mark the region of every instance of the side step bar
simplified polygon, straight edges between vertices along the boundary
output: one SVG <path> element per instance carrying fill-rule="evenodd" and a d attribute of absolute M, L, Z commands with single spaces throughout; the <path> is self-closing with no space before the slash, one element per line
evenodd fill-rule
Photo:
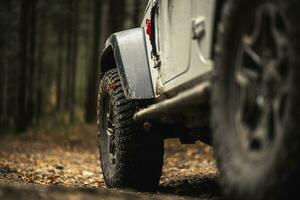
<path fill-rule="evenodd" d="M 164 100 L 155 104 L 151 105 L 147 108 L 142 109 L 136 112 L 133 117 L 135 121 L 146 121 L 151 119 L 156 118 L 162 117 L 169 114 L 173 114 L 181 111 L 187 107 L 198 104 L 204 104 L 208 102 L 210 94 L 210 89 L 211 85 L 209 81 L 205 81 L 200 84 L 195 86 L 192 88 L 177 95 L 176 96 L 169 99 Z"/>

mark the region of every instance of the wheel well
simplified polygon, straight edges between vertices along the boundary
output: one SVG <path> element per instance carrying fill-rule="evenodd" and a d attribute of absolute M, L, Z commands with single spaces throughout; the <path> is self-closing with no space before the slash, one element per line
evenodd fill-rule
<path fill-rule="evenodd" d="M 100 74 L 102 75 L 106 72 L 111 69 L 116 68 L 116 65 L 115 58 L 112 46 L 108 46 L 102 54 L 101 56 L 100 67 Z"/>

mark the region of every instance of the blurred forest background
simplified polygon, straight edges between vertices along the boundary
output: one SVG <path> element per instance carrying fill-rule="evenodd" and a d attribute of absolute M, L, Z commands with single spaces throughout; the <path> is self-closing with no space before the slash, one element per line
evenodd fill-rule
<path fill-rule="evenodd" d="M 55 121 L 54 126 L 64 124 L 73 124 L 79 122 L 95 123 L 96 113 L 96 103 L 99 72 L 99 58 L 106 39 L 111 33 L 139 26 L 148 0 L 0 0 L 0 132 L 15 132 L 20 133 L 25 131 L 30 127 L 41 126 L 44 122 Z"/>

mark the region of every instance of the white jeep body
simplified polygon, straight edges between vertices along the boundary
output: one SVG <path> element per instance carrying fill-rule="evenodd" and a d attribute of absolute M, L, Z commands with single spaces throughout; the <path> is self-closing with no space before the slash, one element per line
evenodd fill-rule
<path fill-rule="evenodd" d="M 188 82 L 196 79 L 212 70 L 213 60 L 212 62 L 213 27 L 215 16 L 215 9 L 216 5 L 215 0 L 162 0 L 156 1 L 150 0 L 147 7 L 144 18 L 141 25 L 144 29 L 146 36 L 147 20 L 151 20 L 152 25 L 154 19 L 155 42 L 158 56 L 156 58 L 152 52 L 152 47 L 149 36 L 147 36 L 146 43 L 150 70 L 155 93 L 157 98 L 160 94 L 159 87 L 165 92 L 173 90 Z M 154 18 L 151 15 L 152 9 L 156 9 Z"/>
<path fill-rule="evenodd" d="M 155 99 L 164 98 L 176 95 L 181 91 L 207 79 L 213 68 L 213 49 L 215 38 L 217 18 L 220 14 L 219 4 L 223 4 L 224 0 L 149 0 L 140 28 L 133 29 L 113 34 L 106 42 L 106 46 L 101 57 L 101 70 L 102 74 L 114 66 L 118 68 L 125 92 L 128 99 Z M 152 36 L 148 35 L 150 30 Z"/>

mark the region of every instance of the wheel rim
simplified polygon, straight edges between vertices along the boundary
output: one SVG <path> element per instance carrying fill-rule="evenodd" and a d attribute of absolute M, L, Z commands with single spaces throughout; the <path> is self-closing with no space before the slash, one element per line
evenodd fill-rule
<path fill-rule="evenodd" d="M 275 6 L 269 4 L 265 4 L 256 9 L 253 19 L 253 23 L 249 29 L 251 30 L 242 34 L 240 46 L 238 50 L 235 70 L 234 81 L 238 92 L 235 92 L 237 102 L 234 102 L 235 106 L 235 123 L 242 147 L 248 152 L 252 154 L 259 155 L 273 148 L 280 135 L 283 131 L 283 121 L 285 114 L 288 90 L 288 82 L 290 71 L 288 60 L 288 44 L 287 27 L 283 16 Z"/>
<path fill-rule="evenodd" d="M 113 106 L 110 101 L 110 99 L 109 98 L 106 102 L 105 109 L 105 116 L 104 120 L 105 128 L 105 139 L 107 142 L 106 148 L 107 148 L 108 155 L 109 161 L 112 163 L 110 164 L 115 164 L 116 157 L 115 152 L 114 135 L 115 125 L 113 117 Z"/>

